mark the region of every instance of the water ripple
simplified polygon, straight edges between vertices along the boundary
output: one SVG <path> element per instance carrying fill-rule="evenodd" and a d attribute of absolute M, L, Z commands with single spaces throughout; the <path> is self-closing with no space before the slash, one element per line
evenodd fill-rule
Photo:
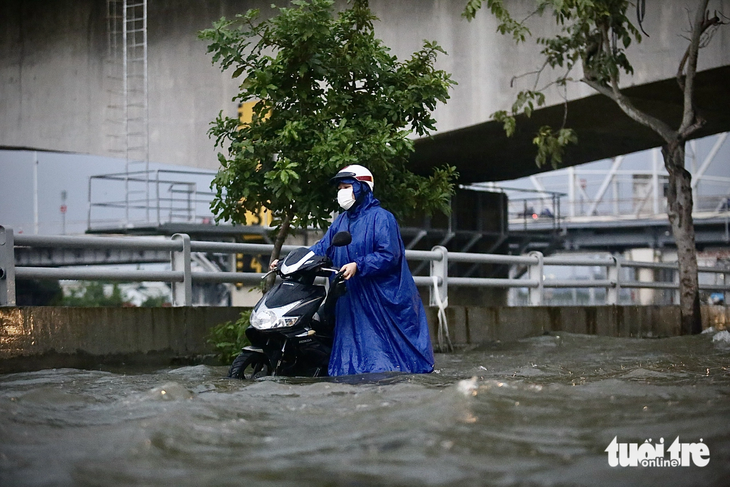
<path fill-rule="evenodd" d="M 428 375 L 378 374 L 340 378 L 270 378 L 249 382 L 225 379 L 225 367 L 198 366 L 153 370 L 88 371 L 63 369 L 0 376 L 0 485 L 89 485 L 260 485 L 283 486 L 438 485 L 466 487 L 488 485 L 723 485 L 730 472 L 730 464 L 722 460 L 730 454 L 730 392 L 729 351 L 710 335 L 656 340 L 641 340 L 583 336 L 560 333 L 509 343 L 496 343 L 451 354 L 437 354 L 436 372 Z M 701 437 L 710 449 L 712 461 L 706 468 L 662 469 L 609 468 L 604 450 L 615 436 L 632 443 L 658 437 L 696 441 Z"/>

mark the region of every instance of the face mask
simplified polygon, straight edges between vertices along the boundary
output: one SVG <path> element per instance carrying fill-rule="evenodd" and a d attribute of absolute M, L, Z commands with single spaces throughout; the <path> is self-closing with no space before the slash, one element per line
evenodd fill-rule
<path fill-rule="evenodd" d="M 338 204 L 345 210 L 349 210 L 353 206 L 355 202 L 355 197 L 352 188 L 343 188 L 338 191 L 337 198 Z"/>

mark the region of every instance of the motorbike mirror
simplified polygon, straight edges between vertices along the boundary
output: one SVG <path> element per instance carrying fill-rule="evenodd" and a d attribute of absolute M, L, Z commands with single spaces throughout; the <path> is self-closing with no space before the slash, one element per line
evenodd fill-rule
<path fill-rule="evenodd" d="M 340 231 L 334 235 L 332 241 L 332 245 L 337 247 L 349 245 L 352 240 L 351 234 L 347 231 Z"/>

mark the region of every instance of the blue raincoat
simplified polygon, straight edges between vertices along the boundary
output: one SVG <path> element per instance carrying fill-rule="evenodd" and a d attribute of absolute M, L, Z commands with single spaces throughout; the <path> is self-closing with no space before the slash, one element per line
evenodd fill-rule
<path fill-rule="evenodd" d="M 328 371 L 333 376 L 390 371 L 399 371 L 413 373 L 428 373 L 433 370 L 434 360 L 425 311 L 406 261 L 404 247 L 397 222 L 390 212 L 382 208 L 366 184 L 353 181 L 354 194 L 358 202 L 355 206 L 337 217 L 321 240 L 311 247 L 315 254 L 330 256 L 336 269 L 352 261 L 357 264 L 357 273 L 347 281 L 347 293 L 339 299 L 336 305 L 335 335 Z M 344 229 L 352 233 L 352 243 L 343 247 L 334 247 L 330 245 L 333 236 Z"/>

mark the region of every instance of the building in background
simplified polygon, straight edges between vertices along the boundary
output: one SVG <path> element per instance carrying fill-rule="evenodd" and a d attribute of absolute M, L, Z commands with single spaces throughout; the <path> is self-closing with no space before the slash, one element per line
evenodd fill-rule
<path fill-rule="evenodd" d="M 249 8 L 260 8 L 264 17 L 271 14 L 270 2 L 259 0 L 105 0 L 41 1 L 5 0 L 0 7 L 0 201 L 0 222 L 24 233 L 82 233 L 87 231 L 168 232 L 179 223 L 194 225 L 202 232 L 213 227 L 209 182 L 217 167 L 216 149 L 205 133 L 218 112 L 233 116 L 242 108 L 233 100 L 238 82 L 215 67 L 196 33 L 224 15 L 229 18 Z M 509 145 L 490 113 L 509 108 L 523 80 L 512 81 L 513 75 L 531 71 L 542 62 L 536 49 L 527 45 L 517 46 L 496 32 L 496 22 L 485 9 L 471 24 L 462 19 L 459 2 L 369 0 L 370 7 L 380 19 L 375 32 L 401 61 L 422 46 L 423 39 L 437 40 L 449 54 L 438 59 L 438 67 L 452 73 L 456 82 L 449 103 L 436 108 L 437 132 L 434 138 L 417 141 L 414 164 L 453 164 L 461 169 L 464 185 L 481 190 L 513 187 L 537 191 L 530 196 L 504 189 L 510 200 L 504 214 L 510 225 L 492 219 L 462 229 L 452 221 L 413 225 L 405 237 L 411 249 L 443 243 L 453 250 L 495 250 L 521 253 L 527 250 L 633 252 L 655 260 L 672 259 L 670 242 L 657 233 L 630 232 L 631 245 L 601 248 L 601 241 L 622 233 L 627 221 L 648 222 L 645 228 L 659 228 L 664 215 L 664 172 L 649 142 L 623 144 L 632 127 L 617 120 L 605 133 L 582 135 L 580 148 L 593 147 L 594 159 L 567 160 L 567 164 L 591 163 L 550 172 L 534 167 L 531 144 Z M 631 48 L 637 72 L 624 80 L 638 89 L 660 83 L 671 83 L 687 41 L 679 34 L 686 28 L 685 2 L 649 0 L 643 28 L 653 37 Z M 688 150 L 688 167 L 695 176 L 697 209 L 706 215 L 712 238 L 702 249 L 723 259 L 722 218 L 726 219 L 730 182 L 728 144 L 721 134 L 698 139 Z M 699 70 L 723 81 L 730 76 L 730 29 L 721 28 L 700 56 Z M 583 117 L 603 117 L 601 98 L 578 82 L 568 90 L 568 104 L 581 104 Z M 704 96 L 725 107 L 730 101 L 725 82 L 711 84 Z M 256 231 L 208 238 L 244 239 L 261 237 L 266 220 L 260 220 Z M 518 17 L 535 3 L 530 0 L 508 2 Z M 702 135 L 730 130 L 727 116 Z M 551 33 L 552 23 L 547 20 L 532 31 L 535 37 Z M 728 3 L 712 0 L 711 7 L 730 17 Z M 563 101 L 558 91 L 548 93 L 548 105 L 557 106 Z M 198 264 L 235 267 L 237 263 L 209 260 Z M 473 231 L 483 229 L 470 237 L 449 237 L 455 231 Z M 532 177 L 508 181 L 516 168 Z M 238 263 L 259 262 L 255 256 L 244 256 Z M 590 126 L 592 118 L 581 118 L 582 126 Z M 631 147 L 631 153 L 620 154 L 623 146 Z M 606 229 L 602 234 L 594 228 L 600 223 Z M 523 230 L 517 237 L 507 234 Z"/>

